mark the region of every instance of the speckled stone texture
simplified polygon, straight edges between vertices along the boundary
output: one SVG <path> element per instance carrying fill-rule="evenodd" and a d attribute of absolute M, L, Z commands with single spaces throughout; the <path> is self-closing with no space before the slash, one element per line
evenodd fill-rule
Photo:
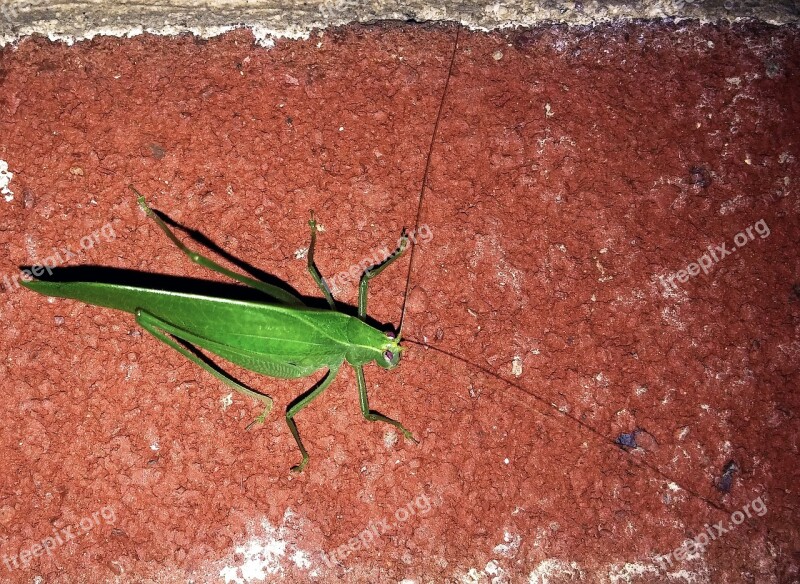
<path fill-rule="evenodd" d="M 800 45 L 795 28 L 701 26 L 692 23 L 543 28 L 488 34 L 461 30 L 451 27 L 384 25 L 338 29 L 264 49 L 244 30 L 203 43 L 187 37 L 100 38 L 70 47 L 32 38 L 0 52 L 0 157 L 12 175 L 0 207 L 3 429 L 0 439 L 0 578 L 10 582 L 297 582 L 792 582 L 798 580 L 798 385 L 800 295 L 798 157 Z M 13 284 L 20 265 L 97 265 L 220 280 L 187 260 L 140 211 L 126 185 L 135 184 L 167 216 L 306 295 L 320 295 L 305 269 L 309 208 L 322 222 L 316 260 L 324 275 L 338 274 L 395 242 L 403 226 L 413 227 L 430 144 L 433 148 L 414 263 L 405 334 L 440 351 L 410 343 L 398 369 L 366 368 L 372 407 L 405 423 L 420 440 L 419 446 L 361 417 L 351 369 L 297 418 L 312 460 L 301 477 L 288 472 L 299 456 L 281 412 L 312 380 L 277 382 L 231 366 L 236 377 L 275 396 L 277 408 L 263 428 L 244 430 L 260 409 L 137 328 L 131 316 L 66 300 L 48 300 Z M 397 325 L 409 262 L 407 257 L 372 281 L 369 309 L 374 319 Z M 333 291 L 342 302 L 355 303 L 357 286 L 339 277 Z M 688 558 L 680 547 L 688 537 L 707 544 Z"/>

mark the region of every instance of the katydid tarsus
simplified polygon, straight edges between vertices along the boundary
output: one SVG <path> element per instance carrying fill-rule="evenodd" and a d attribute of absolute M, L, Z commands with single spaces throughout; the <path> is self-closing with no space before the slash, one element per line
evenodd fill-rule
<path fill-rule="evenodd" d="M 311 308 L 295 295 L 279 287 L 238 274 L 185 246 L 162 219 L 152 211 L 141 194 L 131 186 L 138 196 L 138 203 L 175 245 L 195 263 L 259 290 L 269 298 L 268 302 L 247 301 L 98 282 L 74 282 L 40 281 L 22 282 L 26 287 L 49 296 L 77 299 L 88 303 L 133 313 L 142 328 L 239 392 L 264 402 L 264 411 L 251 425 L 263 422 L 273 406 L 273 398 L 240 384 L 221 369 L 201 359 L 189 347 L 199 348 L 252 371 L 275 378 L 292 379 L 306 377 L 326 368 L 328 372 L 316 385 L 289 405 L 286 412 L 286 421 L 302 455 L 301 462 L 291 469 L 300 472 L 307 465 L 309 456 L 300 437 L 294 417 L 334 381 L 343 363 L 347 362 L 355 370 L 362 416 L 369 421 L 382 421 L 397 427 L 406 438 L 416 442 L 410 431 L 397 421 L 371 410 L 369 404 L 363 366 L 373 361 L 385 369 L 396 368 L 401 356 L 401 330 L 396 337 L 366 323 L 368 282 L 403 255 L 409 240 L 404 231 L 398 249 L 382 262 L 365 269 L 360 279 L 357 317 L 338 311 L 329 288 L 315 265 L 314 254 L 317 236 L 317 223 L 312 212 L 310 221 L 311 239 L 307 255 L 307 268 L 329 304 L 330 309 Z"/>

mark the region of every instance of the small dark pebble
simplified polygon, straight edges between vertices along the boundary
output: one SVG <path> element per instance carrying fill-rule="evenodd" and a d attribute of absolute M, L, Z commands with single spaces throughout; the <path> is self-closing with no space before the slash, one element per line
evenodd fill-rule
<path fill-rule="evenodd" d="M 724 465 L 722 474 L 715 482 L 715 487 L 721 492 L 726 493 L 730 492 L 733 482 L 733 474 L 739 470 L 735 462 L 731 460 Z"/>
<path fill-rule="evenodd" d="M 154 159 L 160 160 L 164 158 L 165 154 L 165 150 L 160 144 L 156 143 L 151 143 L 149 146 L 152 155 Z"/>
<path fill-rule="evenodd" d="M 621 433 L 614 442 L 623 448 L 637 448 L 636 435 L 642 431 L 638 429 L 636 429 L 629 433 Z"/>
<path fill-rule="evenodd" d="M 693 166 L 690 170 L 690 183 L 705 189 L 711 185 L 711 176 L 709 171 L 705 168 L 701 166 Z"/>

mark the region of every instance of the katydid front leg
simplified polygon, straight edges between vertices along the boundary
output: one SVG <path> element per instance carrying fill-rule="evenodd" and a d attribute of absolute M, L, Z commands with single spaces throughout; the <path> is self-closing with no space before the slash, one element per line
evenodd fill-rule
<path fill-rule="evenodd" d="M 361 411 L 364 418 L 369 421 L 382 421 L 390 424 L 398 428 L 403 434 L 407 438 L 417 444 L 419 443 L 414 437 L 411 432 L 404 427 L 400 422 L 374 411 L 369 408 L 368 397 L 365 379 L 362 366 L 355 367 L 359 393 L 359 399 Z"/>
<path fill-rule="evenodd" d="M 363 320 L 366 316 L 368 289 L 368 281 L 380 273 L 392 263 L 401 257 L 407 247 L 409 239 L 404 230 L 401 236 L 400 244 L 397 250 L 382 262 L 365 269 L 360 279 L 359 285 L 358 316 Z"/>
<path fill-rule="evenodd" d="M 359 285 L 359 294 L 358 315 L 363 320 L 366 314 L 369 280 L 380 273 L 403 254 L 408 244 L 408 238 L 404 232 L 401 237 L 400 245 L 396 251 L 382 262 L 365 269 L 361 277 Z M 418 444 L 418 442 L 408 430 L 399 422 L 369 409 L 367 389 L 362 366 L 355 367 L 358 387 L 360 408 L 364 418 L 369 421 L 382 421 L 394 425 L 409 439 Z M 312 212 L 309 224 L 311 228 L 311 241 L 308 254 L 308 269 L 317 284 L 328 300 L 331 307 L 336 308 L 332 296 L 322 276 L 316 267 L 313 258 L 314 249 L 316 244 L 317 225 Z M 326 379 L 327 383 L 310 394 L 307 401 L 298 402 L 298 408 L 292 415 L 296 414 L 304 407 L 331 382 Z M 290 427 L 304 456 L 300 469 L 307 463 L 307 456 L 292 421 Z"/>

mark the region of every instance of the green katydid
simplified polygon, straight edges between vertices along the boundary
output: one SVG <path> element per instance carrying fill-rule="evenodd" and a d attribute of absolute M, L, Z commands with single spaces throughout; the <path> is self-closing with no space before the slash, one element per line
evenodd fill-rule
<path fill-rule="evenodd" d="M 77 299 L 88 303 L 134 313 L 137 323 L 154 336 L 241 393 L 262 401 L 265 407 L 263 413 L 250 424 L 262 423 L 272 408 L 273 399 L 240 384 L 218 367 L 200 358 L 192 348 L 199 348 L 252 371 L 276 378 L 289 379 L 307 377 L 325 368 L 328 372 L 317 384 L 290 404 L 286 412 L 286 421 L 303 457 L 292 470 L 301 472 L 310 459 L 300 437 L 294 417 L 330 385 L 345 361 L 353 367 L 356 373 L 362 415 L 369 421 L 382 421 L 394 425 L 409 439 L 416 442 L 412 434 L 399 422 L 369 409 L 363 366 L 373 361 L 385 369 L 396 368 L 401 356 L 401 332 L 395 337 L 366 323 L 368 283 L 404 253 L 409 240 L 404 231 L 398 249 L 382 262 L 365 269 L 360 278 L 357 317 L 337 311 L 333 296 L 313 261 L 318 228 L 312 211 L 310 222 L 311 240 L 307 255 L 308 270 L 328 302 L 330 309 L 310 308 L 288 290 L 234 272 L 191 250 L 181 242 L 163 220 L 150 209 L 143 196 L 131 186 L 138 197 L 139 205 L 177 247 L 194 262 L 262 292 L 269 298 L 269 302 L 247 301 L 98 282 L 66 282 L 39 280 L 21 283 L 28 288 L 49 296 Z"/>
<path fill-rule="evenodd" d="M 98 282 L 21 281 L 23 285 L 44 295 L 77 299 L 88 303 L 131 312 L 145 330 L 239 392 L 262 401 L 266 409 L 248 427 L 263 422 L 274 404 L 270 397 L 240 384 L 214 364 L 203 359 L 199 348 L 258 373 L 277 378 L 291 379 L 305 377 L 323 369 L 329 370 L 316 385 L 288 405 L 286 420 L 303 458 L 292 470 L 301 472 L 308 462 L 308 454 L 300 438 L 294 417 L 330 385 L 345 361 L 355 369 L 362 415 L 369 421 L 382 421 L 395 426 L 410 440 L 417 442 L 411 433 L 399 422 L 369 409 L 363 366 L 373 361 L 387 370 L 398 366 L 403 349 L 400 345 L 416 245 L 411 249 L 399 330 L 396 338 L 368 324 L 366 318 L 368 282 L 400 257 L 410 241 L 404 231 L 398 249 L 381 263 L 365 269 L 360 277 L 357 318 L 338 311 L 331 293 L 314 263 L 317 226 L 313 213 L 310 220 L 311 240 L 308 252 L 308 269 L 331 309 L 308 308 L 298 297 L 283 288 L 236 273 L 189 249 L 149 207 L 142 196 L 131 186 L 142 208 L 158 225 L 172 242 L 194 262 L 264 293 L 272 302 L 253 302 Z M 434 145 L 457 52 L 459 32 L 457 28 L 445 83 L 424 168 L 415 225 L 419 225 Z"/>

